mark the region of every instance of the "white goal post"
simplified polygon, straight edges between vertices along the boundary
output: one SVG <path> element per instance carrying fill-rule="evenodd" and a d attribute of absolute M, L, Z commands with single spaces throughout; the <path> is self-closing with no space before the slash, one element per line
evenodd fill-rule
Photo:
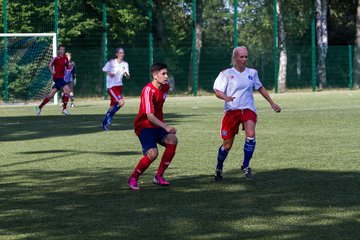
<path fill-rule="evenodd" d="M 52 57 L 55 57 L 57 54 L 57 37 L 56 33 L 0 33 L 0 39 L 5 39 L 6 43 L 6 47 L 7 46 L 8 38 L 20 38 L 25 37 L 23 38 L 30 37 L 48 37 L 52 39 L 51 41 L 52 43 Z M 58 102 L 58 93 L 56 93 L 56 95 L 54 97 L 54 104 L 57 104 Z M 4 56 L 4 58 L 7 58 L 9 56 Z M 6 53 L 8 50 L 9 49 L 6 49 Z"/>

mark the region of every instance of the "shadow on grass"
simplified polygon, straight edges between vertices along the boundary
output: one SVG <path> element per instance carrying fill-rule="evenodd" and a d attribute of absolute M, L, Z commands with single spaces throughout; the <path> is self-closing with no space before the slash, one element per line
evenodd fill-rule
<path fill-rule="evenodd" d="M 17 161 L 13 163 L 7 164 L 1 164 L 0 162 L 0 168 L 3 167 L 9 167 L 27 164 L 38 162 L 48 161 L 56 159 L 60 159 L 66 157 L 74 157 L 78 155 L 85 154 L 105 155 L 116 156 L 138 155 L 140 155 L 143 153 L 140 151 L 127 151 L 107 152 L 93 151 L 89 151 L 69 150 L 66 149 L 62 150 L 55 150 L 33 151 L 28 151 L 16 153 L 19 154 L 26 155 L 33 154 L 41 156 L 41 154 L 44 154 L 59 153 L 60 155 L 49 157 L 41 157 L 34 160 Z"/>
<path fill-rule="evenodd" d="M 83 134 L 89 134 L 97 132 L 104 132 L 100 126 L 100 125 L 105 115 L 95 114 L 87 114 L 89 115 L 53 116 L 43 116 L 39 117 L 33 116 L 5 117 L 0 117 L 0 141 L 18 141 L 35 139 L 46 138 L 57 136 L 71 136 Z M 129 130 L 133 130 L 133 123 L 136 117 L 136 114 L 119 114 L 114 117 L 113 123 L 111 127 L 111 131 Z M 178 119 L 186 117 L 186 115 L 172 114 L 166 114 L 165 117 L 167 123 L 172 124 L 176 123 Z"/>
<path fill-rule="evenodd" d="M 243 179 L 238 172 L 228 172 L 222 183 L 214 183 L 212 176 L 193 176 L 172 178 L 170 187 L 159 187 L 151 184 L 151 173 L 145 173 L 141 180 L 141 192 L 131 192 L 126 185 L 127 177 L 122 172 L 129 173 L 128 169 L 103 169 L 96 172 L 76 171 L 56 171 L 20 170 L 1 173 L 1 193 L 0 236 L 25 237 L 29 239 L 181 239 L 347 239 L 357 239 L 360 234 L 359 190 L 360 172 L 345 172 L 311 171 L 295 169 L 287 169 L 257 173 L 257 181 L 250 182 Z"/>

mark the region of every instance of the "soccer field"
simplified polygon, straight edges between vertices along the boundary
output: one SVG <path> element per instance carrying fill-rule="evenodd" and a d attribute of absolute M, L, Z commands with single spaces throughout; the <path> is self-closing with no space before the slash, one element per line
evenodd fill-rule
<path fill-rule="evenodd" d="M 239 133 L 224 166 L 224 179 L 220 184 L 213 181 L 218 147 L 221 143 L 219 129 L 223 111 L 223 102 L 213 96 L 197 97 L 168 97 L 164 109 L 166 121 L 177 128 L 179 141 L 176 155 L 165 176 L 171 183 L 171 187 L 160 187 L 153 184 L 152 180 L 159 163 L 158 158 L 139 180 L 141 190 L 137 193 L 128 189 L 127 180 L 141 156 L 141 146 L 133 130 L 133 122 L 138 110 L 139 98 L 127 98 L 125 105 L 114 118 L 110 132 L 103 132 L 99 126 L 108 106 L 108 101 L 80 100 L 70 116 L 62 116 L 59 106 L 46 105 L 40 117 L 36 117 L 34 106 L 0 106 L 0 158 L 0 239 L 72 239 L 199 239 L 274 239 L 306 240 L 313 239 L 360 239 L 360 91 L 328 91 L 330 92 L 272 94 L 273 99 L 284 109 L 280 114 L 274 113 L 267 103 L 259 94 L 255 95 L 258 116 L 256 149 L 251 164 L 256 180 L 248 182 L 240 170 L 243 154 L 244 132 Z"/>

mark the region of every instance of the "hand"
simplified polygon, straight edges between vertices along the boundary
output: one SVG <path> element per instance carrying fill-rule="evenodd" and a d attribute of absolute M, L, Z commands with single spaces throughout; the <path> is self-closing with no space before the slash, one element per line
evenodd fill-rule
<path fill-rule="evenodd" d="M 278 113 L 282 111 L 281 110 L 280 106 L 274 103 L 272 104 L 271 105 L 272 109 L 276 112 Z"/>
<path fill-rule="evenodd" d="M 128 76 L 130 76 L 128 72 L 125 71 L 124 74 L 125 77 L 128 78 L 130 77 Z"/>
<path fill-rule="evenodd" d="M 52 75 L 55 75 L 56 73 L 53 69 L 52 71 Z"/>
<path fill-rule="evenodd" d="M 229 96 L 225 96 L 224 98 L 225 102 L 229 102 L 234 100 L 235 98 L 236 97 Z"/>
<path fill-rule="evenodd" d="M 113 73 L 108 73 L 108 75 L 112 78 L 116 75 Z"/>
<path fill-rule="evenodd" d="M 172 134 L 176 134 L 176 130 L 177 131 L 175 127 L 169 126 L 167 126 L 165 130 L 169 133 Z"/>

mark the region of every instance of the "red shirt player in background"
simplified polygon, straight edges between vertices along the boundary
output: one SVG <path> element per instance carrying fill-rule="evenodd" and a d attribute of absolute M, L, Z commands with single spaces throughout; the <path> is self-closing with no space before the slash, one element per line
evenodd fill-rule
<path fill-rule="evenodd" d="M 167 186 L 170 184 L 163 177 L 164 172 L 174 157 L 178 140 L 176 136 L 176 129 L 172 126 L 165 124 L 163 116 L 163 106 L 170 86 L 167 80 L 167 65 L 160 63 L 156 63 L 152 65 L 150 70 L 152 78 L 152 82 L 146 85 L 142 90 L 139 111 L 137 116 L 134 122 L 135 132 L 141 143 L 144 156 L 140 160 L 128 181 L 130 189 L 137 191 L 140 189 L 138 185 L 138 178 L 150 165 L 158 156 L 157 144 L 159 144 L 166 147 L 156 174 L 153 180 L 153 183 L 161 186 Z"/>
<path fill-rule="evenodd" d="M 68 59 L 65 55 L 65 46 L 59 44 L 58 49 L 58 56 L 53 58 L 49 64 L 49 70 L 50 70 L 52 74 L 52 78 L 54 82 L 52 89 L 49 94 L 43 101 L 39 106 L 36 106 L 37 116 L 40 116 L 42 109 L 50 100 L 55 94 L 58 91 L 63 88 L 64 93 L 62 97 L 63 105 L 63 111 L 62 109 L 63 114 L 67 115 L 71 114 L 67 111 L 67 104 L 69 99 L 70 89 L 66 82 L 64 80 L 65 71 L 65 67 L 71 67 L 71 63 L 70 65 Z"/>

